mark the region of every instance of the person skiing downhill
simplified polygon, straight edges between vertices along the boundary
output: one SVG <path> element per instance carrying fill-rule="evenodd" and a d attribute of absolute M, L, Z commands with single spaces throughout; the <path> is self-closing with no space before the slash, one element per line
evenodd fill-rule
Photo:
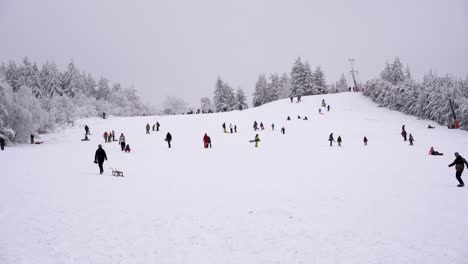
<path fill-rule="evenodd" d="M 166 136 L 165 141 L 169 142 L 168 143 L 168 148 L 171 148 L 172 135 L 168 132 Z"/>
<path fill-rule="evenodd" d="M 337 142 L 339 147 L 341 147 L 342 140 L 340 135 L 339 137 L 338 135 Z"/>
<path fill-rule="evenodd" d="M 458 152 L 454 152 L 456 153 L 454 154 L 456 158 L 452 163 L 447 166 L 450 167 L 451 167 L 455 165 L 456 173 L 456 178 L 460 184 L 456 186 L 458 187 L 464 187 L 464 183 L 461 177 L 462 174 L 464 170 L 465 164 L 468 168 L 468 163 Z"/>
<path fill-rule="evenodd" d="M 108 131 L 104 132 L 103 137 L 104 137 L 106 144 L 108 141 L 108 132 L 106 132 Z"/>
<path fill-rule="evenodd" d="M 332 146 L 332 144 L 335 140 L 334 139 L 333 134 L 332 132 L 329 136 L 328 142 L 329 140 L 330 142 L 330 146 Z"/>
<path fill-rule="evenodd" d="M 124 151 L 125 145 L 126 147 L 126 141 L 125 137 L 123 133 L 122 132 L 119 138 L 119 143 L 121 146 L 121 151 Z"/>
<path fill-rule="evenodd" d="M 99 167 L 100 171 L 100 174 L 103 174 L 104 170 L 103 169 L 103 164 L 106 159 L 107 161 L 107 156 L 105 150 L 103 149 L 101 143 L 100 145 L 99 143 L 98 148 L 95 153 L 95 158 L 94 163 L 97 163 Z"/>
<path fill-rule="evenodd" d="M 204 138 L 203 136 L 204 148 L 208 148 L 209 142 L 209 138 L 207 134 L 205 132 Z"/>
<path fill-rule="evenodd" d="M 364 146 L 367 146 L 368 140 L 366 136 L 364 136 L 363 143 L 364 141 Z"/>
<path fill-rule="evenodd" d="M 90 135 L 90 131 L 88 126 L 86 124 L 84 128 L 85 130 L 85 135 Z"/>
<path fill-rule="evenodd" d="M 3 152 L 5 144 L 5 139 L 2 137 L 0 137 L 0 148 Z"/>
<path fill-rule="evenodd" d="M 413 146 L 414 139 L 411 133 L 410 132 L 409 137 L 410 146 Z"/>
<path fill-rule="evenodd" d="M 150 134 L 150 127 L 149 123 L 147 123 L 146 128 L 146 134 Z"/>

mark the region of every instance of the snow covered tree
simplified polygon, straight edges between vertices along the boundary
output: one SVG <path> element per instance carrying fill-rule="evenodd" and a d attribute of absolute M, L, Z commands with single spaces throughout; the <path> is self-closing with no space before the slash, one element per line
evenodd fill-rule
<path fill-rule="evenodd" d="M 56 67 L 55 63 L 48 63 L 44 64 L 40 73 L 41 83 L 43 90 L 44 95 L 49 96 L 47 97 L 52 97 L 55 95 L 59 95 L 59 96 L 63 95 L 62 85 L 59 71 Z"/>
<path fill-rule="evenodd" d="M 239 87 L 236 93 L 235 98 L 236 103 L 234 109 L 239 110 L 243 110 L 248 108 L 247 101 L 244 91 L 240 88 Z"/>
<path fill-rule="evenodd" d="M 168 96 L 165 101 L 163 107 L 163 114 L 167 115 L 180 114 L 184 113 L 188 110 L 187 104 L 184 100 L 176 97 Z"/>
<path fill-rule="evenodd" d="M 291 94 L 291 82 L 287 74 L 288 73 L 283 73 L 280 79 L 280 89 L 278 95 L 280 100 L 281 99 L 288 98 Z"/>
<path fill-rule="evenodd" d="M 392 84 L 397 84 L 405 80 L 404 68 L 398 57 L 397 56 L 394 60 L 394 61 L 391 66 L 391 80 Z"/>
<path fill-rule="evenodd" d="M 97 100 L 106 100 L 108 99 L 110 95 L 109 80 L 103 77 L 101 77 L 98 82 L 97 86 L 96 97 Z"/>
<path fill-rule="evenodd" d="M 97 94 L 96 87 L 97 86 L 96 82 L 91 74 L 87 74 L 85 78 L 84 77 L 85 93 L 88 97 L 92 96 L 96 97 L 96 92 Z"/>
<path fill-rule="evenodd" d="M 222 81 L 221 77 L 218 77 L 215 87 L 214 98 L 214 106 L 216 111 L 219 112 L 223 112 L 233 110 L 235 106 L 235 95 L 233 89 L 226 83 Z"/>
<path fill-rule="evenodd" d="M 313 87 L 312 94 L 322 94 L 326 93 L 327 89 L 327 87 L 324 74 L 320 66 L 317 66 L 314 72 L 313 73 Z"/>
<path fill-rule="evenodd" d="M 204 113 L 208 113 L 211 110 L 213 110 L 213 107 L 211 101 L 208 97 L 205 97 L 201 98 L 200 104 L 201 104 L 200 108 Z"/>
<path fill-rule="evenodd" d="M 63 91 L 70 97 L 74 97 L 76 94 L 81 93 L 85 94 L 86 93 L 85 89 L 85 85 L 83 77 L 80 73 L 78 69 L 76 67 L 73 61 L 68 65 L 68 70 L 64 73 L 62 81 L 63 89 Z"/>
<path fill-rule="evenodd" d="M 300 58 L 298 58 L 294 63 L 292 68 L 291 71 L 291 96 L 294 96 L 305 95 L 305 89 L 307 80 L 306 79 L 306 71 L 305 66 L 302 62 Z"/>
<path fill-rule="evenodd" d="M 268 90 L 267 101 L 270 102 L 275 101 L 279 99 L 279 95 L 281 88 L 281 84 L 279 75 L 276 73 L 274 73 L 270 75 L 269 79 Z"/>
<path fill-rule="evenodd" d="M 256 84 L 254 93 L 253 94 L 253 107 L 257 107 L 269 102 L 270 93 L 269 92 L 269 84 L 264 74 L 261 74 L 258 79 Z"/>

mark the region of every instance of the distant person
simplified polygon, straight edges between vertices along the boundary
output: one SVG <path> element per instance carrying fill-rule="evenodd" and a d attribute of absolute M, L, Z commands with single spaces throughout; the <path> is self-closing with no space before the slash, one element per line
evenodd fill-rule
<path fill-rule="evenodd" d="M 258 130 L 258 125 L 257 121 L 254 121 L 253 127 L 255 132 L 256 131 Z"/>
<path fill-rule="evenodd" d="M 435 127 L 430 125 L 429 123 L 428 128 L 429 129 L 434 129 Z"/>
<path fill-rule="evenodd" d="M 289 122 L 291 120 L 290 116 L 288 116 L 287 119 Z"/>
<path fill-rule="evenodd" d="M 108 141 L 108 133 L 106 130 L 103 135 L 104 139 L 105 139 L 105 143 L 109 142 Z"/>
<path fill-rule="evenodd" d="M 326 103 L 324 99 L 322 99 L 322 107 L 326 107 Z"/>
<path fill-rule="evenodd" d="M 112 132 L 109 132 L 108 135 L 108 143 L 112 143 Z"/>
<path fill-rule="evenodd" d="M 234 125 L 234 132 L 237 133 L 237 125 Z"/>
<path fill-rule="evenodd" d="M 127 144 L 124 151 L 127 153 L 130 153 L 131 151 L 129 144 Z"/>
<path fill-rule="evenodd" d="M 455 152 L 455 155 L 456 159 L 450 164 L 447 166 L 451 167 L 455 165 L 456 173 L 456 178 L 460 184 L 456 186 L 458 187 L 464 187 L 464 183 L 461 177 L 462 174 L 464 170 L 465 164 L 468 168 L 468 164 L 466 160 L 457 152 Z"/>
<path fill-rule="evenodd" d="M 165 141 L 169 142 L 168 143 L 168 148 L 171 148 L 172 135 L 168 132 L 166 136 Z"/>
<path fill-rule="evenodd" d="M 6 143 L 4 138 L 0 136 L 0 148 L 3 152 L 5 146 L 5 142 Z"/>
<path fill-rule="evenodd" d="M 293 97 L 290 97 L 290 100 L 292 104 L 293 102 Z"/>
<path fill-rule="evenodd" d="M 113 129 L 112 131 L 112 141 L 116 141 L 115 138 L 115 133 Z"/>
<path fill-rule="evenodd" d="M 272 131 L 274 131 L 275 126 L 273 122 L 271 126 L 272 127 Z"/>
<path fill-rule="evenodd" d="M 119 138 L 119 143 L 121 147 L 121 151 L 124 151 L 126 145 L 126 141 L 125 137 L 123 133 L 122 132 Z"/>
<path fill-rule="evenodd" d="M 150 134 L 150 127 L 149 123 L 147 123 L 146 128 L 146 134 Z"/>
<path fill-rule="evenodd" d="M 100 145 L 99 143 L 98 148 L 95 153 L 95 159 L 94 163 L 97 163 L 99 167 L 100 171 L 100 174 L 103 174 L 104 170 L 103 169 L 103 164 L 106 159 L 107 161 L 107 156 L 105 150 L 103 149 L 101 143 Z"/>
<path fill-rule="evenodd" d="M 262 122 L 260 124 L 260 129 L 263 130 L 264 130 L 264 126 Z"/>
<path fill-rule="evenodd" d="M 209 148 L 212 148 L 211 141 L 211 139 L 208 135 L 208 142 Z"/>
<path fill-rule="evenodd" d="M 84 128 L 85 130 L 85 135 L 90 135 L 90 131 L 88 126 L 86 124 Z"/>
<path fill-rule="evenodd" d="M 305 116 L 303 120 L 308 120 L 307 116 Z"/>
<path fill-rule="evenodd" d="M 413 146 L 414 139 L 411 133 L 409 135 L 409 141 L 411 146 Z"/>
<path fill-rule="evenodd" d="M 257 133 L 254 139 L 255 143 L 255 147 L 258 147 L 258 142 L 260 142 L 260 139 L 258 134 Z"/>
<path fill-rule="evenodd" d="M 153 124 L 152 127 L 152 131 L 155 131 L 156 124 Z"/>
<path fill-rule="evenodd" d="M 403 137 L 404 141 L 407 141 L 407 133 L 404 129 L 401 133 L 402 137 Z"/>
<path fill-rule="evenodd" d="M 233 127 L 231 122 L 230 124 L 230 132 L 232 135 L 233 131 Z"/>
<path fill-rule="evenodd" d="M 225 121 L 222 125 L 222 126 L 224 133 L 227 133 Z"/>
<path fill-rule="evenodd" d="M 339 137 L 338 135 L 337 142 L 339 147 L 341 147 L 342 140 L 340 135 Z"/>
<path fill-rule="evenodd" d="M 321 113 L 322 115 L 321 109 L 320 107 L 318 111 L 320 115 Z"/>
<path fill-rule="evenodd" d="M 428 154 L 431 155 L 438 155 L 442 156 L 444 154 L 437 151 L 435 151 L 433 147 L 431 147 Z"/>
<path fill-rule="evenodd" d="M 332 146 L 332 144 L 335 140 L 334 139 L 333 134 L 332 132 L 329 136 L 328 142 L 329 141 L 330 142 L 330 146 Z"/>
<path fill-rule="evenodd" d="M 30 140 L 31 144 L 34 144 L 34 136 L 35 138 L 34 134 L 31 134 L 30 136 Z"/>
<path fill-rule="evenodd" d="M 364 146 L 367 146 L 368 140 L 366 136 L 364 136 L 363 143 L 364 141 Z"/>
<path fill-rule="evenodd" d="M 207 134 L 205 132 L 204 138 L 203 136 L 204 148 L 208 148 L 209 144 L 209 138 Z"/>
<path fill-rule="evenodd" d="M 158 121 L 156 124 L 156 131 L 159 131 L 160 125 Z"/>
<path fill-rule="evenodd" d="M 106 113 L 104 111 L 102 114 L 103 119 L 106 119 Z"/>
<path fill-rule="evenodd" d="M 327 111 L 330 111 L 330 105 L 327 106 Z"/>
<path fill-rule="evenodd" d="M 349 87 L 349 92 L 351 92 L 351 87 Z"/>
<path fill-rule="evenodd" d="M 281 132 L 284 136 L 285 132 L 285 128 L 283 126 L 281 129 Z"/>

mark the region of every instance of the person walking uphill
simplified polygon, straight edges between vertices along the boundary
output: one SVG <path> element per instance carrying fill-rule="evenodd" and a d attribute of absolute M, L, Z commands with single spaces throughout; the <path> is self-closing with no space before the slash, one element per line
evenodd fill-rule
<path fill-rule="evenodd" d="M 105 150 L 103 149 L 101 143 L 100 145 L 99 143 L 98 148 L 95 153 L 95 158 L 94 163 L 97 163 L 99 167 L 100 171 L 100 174 L 103 174 L 104 170 L 103 169 L 103 164 L 106 159 L 107 161 L 107 156 Z"/>
<path fill-rule="evenodd" d="M 146 134 L 150 134 L 150 127 L 149 123 L 147 123 L 146 128 Z"/>
<path fill-rule="evenodd" d="M 204 138 L 203 136 L 204 148 L 208 148 L 209 144 L 209 138 L 205 132 Z"/>
<path fill-rule="evenodd" d="M 464 183 L 461 177 L 462 174 L 464 170 L 465 164 L 468 168 L 468 162 L 457 152 L 455 152 L 454 156 L 455 154 L 456 159 L 450 164 L 447 166 L 451 167 L 455 165 L 456 173 L 456 178 L 459 182 L 459 186 L 458 184 L 457 187 L 464 187 Z"/>
<path fill-rule="evenodd" d="M 126 145 L 126 141 L 125 137 L 123 133 L 122 132 L 119 138 L 119 143 L 121 147 L 121 151 L 124 151 Z"/>
<path fill-rule="evenodd" d="M 332 132 L 329 136 L 328 142 L 329 140 L 330 142 L 330 146 L 332 146 L 332 144 L 335 140 L 334 139 L 333 134 Z"/>
<path fill-rule="evenodd" d="M 106 132 L 108 131 L 104 132 L 103 137 L 104 137 L 106 144 L 108 141 L 108 132 Z"/>
<path fill-rule="evenodd" d="M 405 142 L 406 140 L 407 142 L 407 133 L 405 129 L 405 128 L 404 124 L 402 127 L 402 131 L 401 134 Z"/>
<path fill-rule="evenodd" d="M 168 148 L 171 148 L 172 135 L 168 132 L 166 136 L 165 141 L 169 142 L 168 143 Z"/>

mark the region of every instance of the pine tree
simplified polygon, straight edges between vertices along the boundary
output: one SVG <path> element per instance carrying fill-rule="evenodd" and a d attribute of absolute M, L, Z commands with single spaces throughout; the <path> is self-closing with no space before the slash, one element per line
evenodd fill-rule
<path fill-rule="evenodd" d="M 280 100 L 281 99 L 288 98 L 291 94 L 291 82 L 287 74 L 288 73 L 283 73 L 280 79 L 280 90 L 278 94 Z"/>
<path fill-rule="evenodd" d="M 81 93 L 85 94 L 85 87 L 83 77 L 80 73 L 78 69 L 76 67 L 73 61 L 71 61 L 66 72 L 64 73 L 63 78 L 63 82 L 62 82 L 64 93 L 73 98 L 76 94 Z"/>
<path fill-rule="evenodd" d="M 304 95 L 313 95 L 318 94 L 318 88 L 317 90 L 315 86 L 314 88 L 314 78 L 313 73 L 310 66 L 308 62 L 307 61 L 304 65 L 304 84 L 303 82 L 304 90 Z"/>
<path fill-rule="evenodd" d="M 94 79 L 91 74 L 87 74 L 86 78 L 84 78 L 85 94 L 88 96 L 96 96 L 96 83 Z"/>
<path fill-rule="evenodd" d="M 202 112 L 206 113 L 210 111 L 211 109 L 212 111 L 212 105 L 211 100 L 207 97 L 203 97 L 202 99 L 201 97 L 200 106 L 200 110 L 201 108 Z"/>
<path fill-rule="evenodd" d="M 388 61 L 387 61 L 385 65 L 385 67 L 383 71 L 381 72 L 380 77 L 381 79 L 386 81 L 391 82 L 391 67 Z"/>
<path fill-rule="evenodd" d="M 96 99 L 99 100 L 108 100 L 110 95 L 109 82 L 109 80 L 103 77 L 101 77 L 98 82 L 97 86 L 98 86 L 96 94 Z"/>
<path fill-rule="evenodd" d="M 317 66 L 313 74 L 313 94 L 322 94 L 326 93 L 327 89 L 327 87 L 324 74 L 320 66 Z"/>
<path fill-rule="evenodd" d="M 243 110 L 248 108 L 247 102 L 246 101 L 246 97 L 244 91 L 240 88 L 239 87 L 236 93 L 235 99 L 236 103 L 235 108 L 237 110 Z"/>
<path fill-rule="evenodd" d="M 280 96 L 279 95 L 281 88 L 281 84 L 279 75 L 276 73 L 270 75 L 270 81 L 268 87 L 267 102 L 270 102 L 278 100 Z"/>
<path fill-rule="evenodd" d="M 292 68 L 291 71 L 291 96 L 296 96 L 305 95 L 305 81 L 306 83 L 305 76 L 305 67 L 303 63 L 301 61 L 300 56 L 294 63 Z"/>
<path fill-rule="evenodd" d="M 403 66 L 398 57 L 397 56 L 394 60 L 394 61 L 391 66 L 391 73 L 390 82 L 393 84 L 397 84 L 405 80 L 405 76 Z"/>
<path fill-rule="evenodd" d="M 269 102 L 268 100 L 270 95 L 269 94 L 269 85 L 266 78 L 264 74 L 261 74 L 258 79 L 256 84 L 255 89 L 253 96 L 253 107 L 257 107 Z"/>
<path fill-rule="evenodd" d="M 409 66 L 407 65 L 405 69 L 405 80 L 412 80 L 412 76 Z"/>
<path fill-rule="evenodd" d="M 223 112 L 233 110 L 235 106 L 235 96 L 233 90 L 228 84 L 223 82 L 220 76 L 219 75 L 215 86 L 214 99 L 214 106 L 216 111 L 219 112 Z"/>
<path fill-rule="evenodd" d="M 56 67 L 55 63 L 50 63 L 46 62 L 46 64 L 44 64 L 40 73 L 41 83 L 44 92 L 42 92 L 50 98 L 55 95 L 62 96 L 63 92 L 61 83 L 60 74 Z"/>

